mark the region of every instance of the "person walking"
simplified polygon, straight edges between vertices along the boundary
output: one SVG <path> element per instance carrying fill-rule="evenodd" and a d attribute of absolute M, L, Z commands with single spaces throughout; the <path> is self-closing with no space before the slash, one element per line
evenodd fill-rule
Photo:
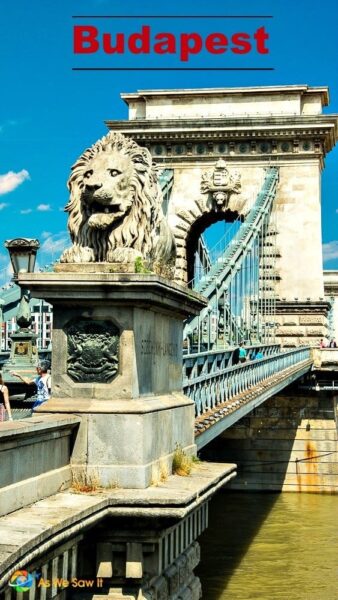
<path fill-rule="evenodd" d="M 39 406 L 45 402 L 50 398 L 51 384 L 51 377 L 48 371 L 48 367 L 46 363 L 42 362 L 39 366 L 36 367 L 37 373 L 37 377 L 30 379 L 21 375 L 20 373 L 12 371 L 10 375 L 17 377 L 23 381 L 27 385 L 31 385 L 35 384 L 37 391 L 36 395 L 37 397 L 32 407 L 32 413 Z"/>
<path fill-rule="evenodd" d="M 9 394 L 7 386 L 5 385 L 3 381 L 2 375 L 0 372 L 0 422 L 2 422 L 6 420 L 6 412 L 7 410 L 8 419 L 9 421 L 13 421 L 9 399 Z"/>
<path fill-rule="evenodd" d="M 329 348 L 337 348 L 337 344 L 335 339 L 333 337 L 330 341 L 329 346 Z"/>
<path fill-rule="evenodd" d="M 239 361 L 242 363 L 246 361 L 247 356 L 247 352 L 244 346 L 243 342 L 240 343 L 239 352 Z"/>

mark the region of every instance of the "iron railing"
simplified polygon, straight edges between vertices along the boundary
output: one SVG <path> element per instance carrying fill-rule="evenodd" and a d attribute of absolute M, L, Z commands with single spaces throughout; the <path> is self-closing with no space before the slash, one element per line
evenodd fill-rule
<path fill-rule="evenodd" d="M 230 401 L 238 395 L 263 382 L 267 379 L 311 358 L 311 350 L 307 347 L 272 354 L 263 358 L 221 368 L 218 361 L 203 359 L 203 353 L 196 355 L 195 364 L 187 370 L 188 358 L 191 362 L 193 355 L 189 355 L 184 358 L 185 365 L 183 383 L 183 392 L 194 401 L 196 417 L 214 409 L 220 404 Z"/>

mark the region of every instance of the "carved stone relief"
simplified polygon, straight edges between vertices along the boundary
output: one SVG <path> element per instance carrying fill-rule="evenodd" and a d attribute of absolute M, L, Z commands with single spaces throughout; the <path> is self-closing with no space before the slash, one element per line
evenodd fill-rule
<path fill-rule="evenodd" d="M 235 171 L 232 175 L 229 171 L 224 160 L 220 158 L 216 163 L 213 170 L 209 170 L 202 173 L 201 184 L 201 192 L 210 194 L 214 202 L 214 209 L 225 210 L 229 208 L 229 199 L 232 194 L 239 194 L 241 191 L 240 175 Z"/>
<path fill-rule="evenodd" d="M 75 381 L 81 383 L 108 383 L 115 377 L 118 371 L 119 361 L 119 331 L 115 325 L 109 321 L 104 321 L 84 319 L 80 319 L 71 323 L 67 329 L 67 346 L 68 350 L 67 365 L 67 374 Z"/>

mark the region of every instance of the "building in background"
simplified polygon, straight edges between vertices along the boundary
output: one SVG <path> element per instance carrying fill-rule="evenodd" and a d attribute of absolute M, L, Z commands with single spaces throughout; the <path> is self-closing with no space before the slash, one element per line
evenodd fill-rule
<path fill-rule="evenodd" d="M 0 306 L 1 304 L 0 313 L 1 328 L 0 339 L 0 348 L 3 353 L 10 349 L 10 337 L 17 329 L 16 316 L 20 299 L 20 288 L 13 283 L 9 283 L 1 288 L 0 293 Z M 37 344 L 38 350 L 48 350 L 50 347 L 53 316 L 52 306 L 41 299 L 32 298 L 30 302 L 30 306 L 32 318 L 32 330 L 37 336 Z"/>
<path fill-rule="evenodd" d="M 334 338 L 338 338 L 338 270 L 324 270 L 324 288 L 325 296 L 331 304 L 331 308 L 328 317 L 328 336 L 330 339 Z"/>

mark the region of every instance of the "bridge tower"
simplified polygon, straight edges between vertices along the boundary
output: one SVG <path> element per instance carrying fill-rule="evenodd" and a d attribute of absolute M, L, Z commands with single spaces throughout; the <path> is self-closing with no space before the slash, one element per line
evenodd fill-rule
<path fill-rule="evenodd" d="M 129 121 L 107 121 L 107 127 L 122 132 L 150 150 L 156 162 L 161 168 L 173 171 L 167 206 L 169 221 L 174 229 L 178 249 L 177 278 L 186 281 L 191 278 L 191 260 L 199 236 L 207 226 L 221 219 L 232 220 L 239 215 L 245 217 L 262 185 L 264 167 L 278 166 L 280 181 L 273 208 L 269 233 L 270 240 L 275 240 L 278 257 L 272 267 L 274 271 L 272 292 L 277 294 L 276 314 L 278 340 L 285 346 L 316 345 L 327 332 L 328 302 L 324 300 L 324 286 L 322 268 L 321 214 L 321 177 L 325 157 L 335 144 L 337 133 L 337 116 L 322 113 L 323 107 L 328 106 L 329 96 L 327 87 L 310 87 L 305 85 L 263 87 L 172 90 L 141 90 L 135 93 L 121 94 L 129 109 Z M 216 197 L 217 181 L 214 190 L 208 178 L 215 176 L 221 158 L 233 182 L 239 182 L 239 188 L 226 198 Z M 269 287 L 269 276 L 266 272 L 264 285 Z M 264 252 L 269 255 L 267 242 Z"/>

